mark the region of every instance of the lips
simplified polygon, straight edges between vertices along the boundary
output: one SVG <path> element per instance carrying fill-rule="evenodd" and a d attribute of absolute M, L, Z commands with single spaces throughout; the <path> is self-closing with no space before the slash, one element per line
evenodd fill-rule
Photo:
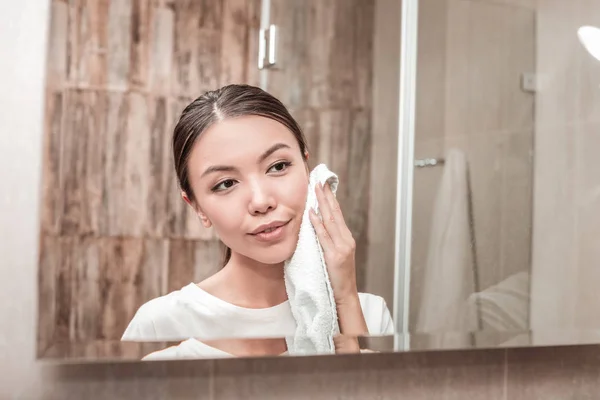
<path fill-rule="evenodd" d="M 291 220 L 286 222 L 282 221 L 274 222 L 260 226 L 252 233 L 250 235 L 253 239 L 264 244 L 272 245 L 280 242 L 289 236 L 286 228 Z"/>
<path fill-rule="evenodd" d="M 255 230 L 250 233 L 252 235 L 256 235 L 260 234 L 269 233 L 275 230 L 288 224 L 291 221 L 287 220 L 289 221 L 274 221 L 270 223 L 261 225 L 255 229 Z"/>

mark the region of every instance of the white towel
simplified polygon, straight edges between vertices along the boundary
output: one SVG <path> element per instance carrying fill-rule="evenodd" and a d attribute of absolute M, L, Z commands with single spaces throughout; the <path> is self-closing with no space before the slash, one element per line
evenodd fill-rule
<path fill-rule="evenodd" d="M 317 198 L 315 192 L 316 184 L 328 182 L 335 195 L 339 181 L 337 176 L 323 164 L 319 164 L 310 174 L 307 199 L 300 229 L 298 243 L 294 254 L 284 265 L 284 277 L 291 310 L 297 325 L 294 337 L 287 340 L 289 354 L 326 354 L 335 352 L 333 338 L 339 331 L 336 308 L 332 289 L 323 255 L 323 251 L 309 217 L 309 211 L 312 207 L 319 215 Z"/>
<path fill-rule="evenodd" d="M 422 292 L 416 327 L 417 332 L 465 331 L 470 329 L 466 326 L 465 316 L 461 313 L 468 298 L 476 290 L 474 253 L 472 248 L 473 242 L 471 227 L 473 222 L 470 213 L 470 195 L 466 157 L 461 151 L 454 149 L 447 152 L 443 174 L 433 210 L 428 252 L 423 279 L 424 284 Z M 473 321 L 473 316 L 468 316 L 467 320 Z"/>
<path fill-rule="evenodd" d="M 521 271 L 505 279 L 499 283 L 484 290 L 471 295 L 468 302 L 468 306 L 481 316 L 481 329 L 492 331 L 509 331 L 513 332 L 524 331 L 528 330 L 529 324 L 530 284 L 530 279 L 529 272 L 525 271 Z M 475 314 L 474 311 L 469 314 Z"/>

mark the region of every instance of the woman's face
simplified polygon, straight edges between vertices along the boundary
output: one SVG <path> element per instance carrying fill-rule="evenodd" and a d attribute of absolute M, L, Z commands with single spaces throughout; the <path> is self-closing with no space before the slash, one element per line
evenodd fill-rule
<path fill-rule="evenodd" d="M 296 247 L 307 195 L 308 171 L 295 136 L 283 125 L 268 118 L 256 116 L 244 116 L 218 122 L 202 133 L 193 148 L 188 163 L 189 178 L 196 202 L 195 209 L 206 227 L 212 226 L 222 241 L 234 252 L 265 264 L 280 263 L 291 257 Z"/>

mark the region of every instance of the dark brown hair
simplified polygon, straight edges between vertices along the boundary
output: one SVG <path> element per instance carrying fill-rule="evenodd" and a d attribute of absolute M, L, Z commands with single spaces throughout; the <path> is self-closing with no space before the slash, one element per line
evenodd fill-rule
<path fill-rule="evenodd" d="M 189 158 L 194 145 L 202 133 L 215 123 L 226 119 L 252 115 L 265 117 L 281 123 L 293 134 L 297 141 L 303 158 L 306 162 L 307 146 L 304 135 L 300 127 L 284 105 L 275 97 L 257 87 L 238 84 L 232 84 L 213 91 L 206 92 L 191 103 L 184 109 L 174 130 L 172 143 L 173 147 L 174 165 L 181 190 L 185 192 L 192 202 L 197 202 L 189 181 L 188 166 Z M 223 266 L 230 260 L 231 250 L 224 245 L 225 249 Z"/>

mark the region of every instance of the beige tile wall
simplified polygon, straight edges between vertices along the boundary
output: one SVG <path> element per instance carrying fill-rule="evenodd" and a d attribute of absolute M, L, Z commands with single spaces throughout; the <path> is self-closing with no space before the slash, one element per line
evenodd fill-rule
<path fill-rule="evenodd" d="M 597 2 L 580 0 L 565 2 L 557 0 L 539 2 L 537 33 L 538 39 L 537 49 L 539 88 L 536 99 L 536 127 L 535 134 L 536 148 L 535 171 L 532 311 L 532 327 L 539 329 L 548 327 L 593 328 L 600 326 L 600 315 L 597 311 L 600 300 L 596 284 L 600 278 L 600 167 L 598 154 L 600 149 L 600 63 L 591 57 L 578 42 L 576 30 L 582 25 L 600 25 L 600 6 Z"/>
<path fill-rule="evenodd" d="M 372 85 L 372 132 L 370 178 L 372 183 L 369 191 L 368 212 L 369 217 L 368 226 L 369 245 L 367 254 L 365 291 L 383 296 L 391 310 L 393 309 L 394 281 L 389 278 L 394 276 L 394 256 L 397 162 L 399 94 L 399 66 L 400 50 L 401 2 L 394 0 L 375 0 L 375 16 L 372 57 L 373 70 Z"/>
<path fill-rule="evenodd" d="M 415 142 L 414 154 L 416 159 L 443 156 L 444 144 L 446 98 L 443 93 L 446 82 L 447 47 L 446 42 L 448 27 L 448 1 L 422 0 L 419 4 L 416 101 Z M 410 303 L 409 328 L 415 327 L 424 283 L 424 268 L 426 263 L 431 223 L 431 216 L 437 190 L 442 172 L 441 168 L 415 169 L 414 175 L 413 192 L 412 262 L 410 274 Z"/>
<path fill-rule="evenodd" d="M 443 157 L 445 150 L 455 147 L 465 152 L 469 166 L 477 260 L 477 290 L 484 290 L 516 273 L 530 269 L 532 202 L 534 94 L 521 90 L 521 73 L 535 72 L 535 13 L 532 2 L 468 0 L 421 0 L 420 4 L 417 97 L 417 118 L 415 144 L 415 158 Z M 411 314 L 410 323 L 413 327 L 419 308 L 430 233 L 432 209 L 443 167 L 414 170 L 413 263 L 411 271 Z"/>

